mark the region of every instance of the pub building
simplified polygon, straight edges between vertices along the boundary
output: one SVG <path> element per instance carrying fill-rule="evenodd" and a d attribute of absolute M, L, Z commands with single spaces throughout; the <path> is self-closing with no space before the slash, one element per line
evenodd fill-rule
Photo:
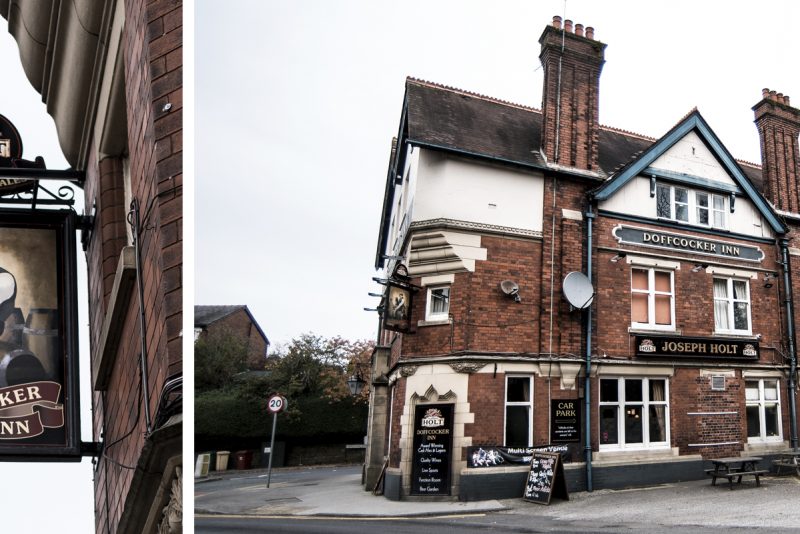
<path fill-rule="evenodd" d="M 391 147 L 375 265 L 381 271 L 380 340 L 373 354 L 365 490 L 381 485 L 387 499 L 425 498 L 432 495 L 469 500 L 520 496 L 533 450 L 561 451 L 570 492 L 703 478 L 707 459 L 756 453 L 767 461 L 776 451 L 797 446 L 795 329 L 800 216 L 799 113 L 786 96 L 765 89 L 753 109 L 762 149 L 761 165 L 735 160 L 697 109 L 691 111 L 659 139 L 599 125 L 598 95 L 605 45 L 595 38 L 593 29 L 556 16 L 539 37 L 544 78 L 542 109 L 535 109 L 409 77 L 398 132 Z"/>

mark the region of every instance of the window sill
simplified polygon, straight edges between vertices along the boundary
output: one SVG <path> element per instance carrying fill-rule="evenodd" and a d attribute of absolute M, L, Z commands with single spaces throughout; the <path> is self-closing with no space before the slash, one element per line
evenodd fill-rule
<path fill-rule="evenodd" d="M 790 444 L 781 438 L 775 438 L 774 440 L 764 441 L 761 440 L 748 442 L 744 444 L 744 451 L 748 453 L 766 453 L 786 450 L 790 448 Z"/>
<path fill-rule="evenodd" d="M 433 320 L 422 320 L 418 321 L 417 325 L 418 327 L 435 326 L 448 325 L 452 323 L 452 320 L 448 318 L 449 319 Z"/>
<path fill-rule="evenodd" d="M 135 250 L 133 246 L 127 246 L 122 249 L 119 259 L 117 269 L 104 320 L 98 354 L 98 360 L 93 367 L 92 385 L 94 390 L 101 391 L 106 389 L 116 357 L 118 348 L 121 342 L 123 324 L 127 313 L 132 291 L 136 281 Z"/>
<path fill-rule="evenodd" d="M 682 329 L 650 329 L 638 327 L 629 327 L 627 331 L 631 334 L 658 335 L 661 334 L 661 335 L 666 334 L 682 335 Z"/>
<path fill-rule="evenodd" d="M 760 341 L 760 336 L 754 335 L 752 333 L 732 332 L 717 331 L 712 334 L 713 337 L 720 337 L 735 338 L 756 341 Z"/>

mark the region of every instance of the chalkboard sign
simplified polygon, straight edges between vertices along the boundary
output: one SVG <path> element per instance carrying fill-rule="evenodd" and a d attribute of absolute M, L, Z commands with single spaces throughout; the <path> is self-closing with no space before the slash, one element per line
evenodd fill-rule
<path fill-rule="evenodd" d="M 450 495 L 450 483 L 453 428 L 453 404 L 426 404 L 415 406 L 411 491 L 411 495 Z"/>
<path fill-rule="evenodd" d="M 541 504 L 548 505 L 553 497 L 569 500 L 564 473 L 563 466 L 560 460 L 560 453 L 549 453 L 535 452 L 531 460 L 529 473 L 527 478 L 523 496 L 524 500 Z"/>

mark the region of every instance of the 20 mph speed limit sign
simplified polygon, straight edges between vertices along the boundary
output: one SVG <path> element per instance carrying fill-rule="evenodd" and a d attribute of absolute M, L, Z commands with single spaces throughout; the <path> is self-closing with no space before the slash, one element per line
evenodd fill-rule
<path fill-rule="evenodd" d="M 287 400 L 283 397 L 278 395 L 274 395 L 268 399 L 268 412 L 275 414 L 279 413 L 283 411 L 287 408 Z"/>

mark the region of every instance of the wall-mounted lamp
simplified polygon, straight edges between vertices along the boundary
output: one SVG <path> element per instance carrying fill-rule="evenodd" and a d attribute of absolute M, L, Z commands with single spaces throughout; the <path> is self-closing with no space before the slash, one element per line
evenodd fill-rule
<path fill-rule="evenodd" d="M 692 273 L 696 273 L 707 268 L 709 266 L 706 264 L 695 264 L 695 265 L 691 270 Z"/>
<path fill-rule="evenodd" d="M 615 256 L 610 259 L 610 262 L 615 263 L 626 257 L 627 254 L 624 252 L 618 252 Z"/>
<path fill-rule="evenodd" d="M 763 281 L 764 281 L 764 285 L 763 287 L 767 289 L 772 288 L 773 286 L 772 280 L 776 279 L 777 277 L 778 276 L 773 273 L 765 273 Z"/>

